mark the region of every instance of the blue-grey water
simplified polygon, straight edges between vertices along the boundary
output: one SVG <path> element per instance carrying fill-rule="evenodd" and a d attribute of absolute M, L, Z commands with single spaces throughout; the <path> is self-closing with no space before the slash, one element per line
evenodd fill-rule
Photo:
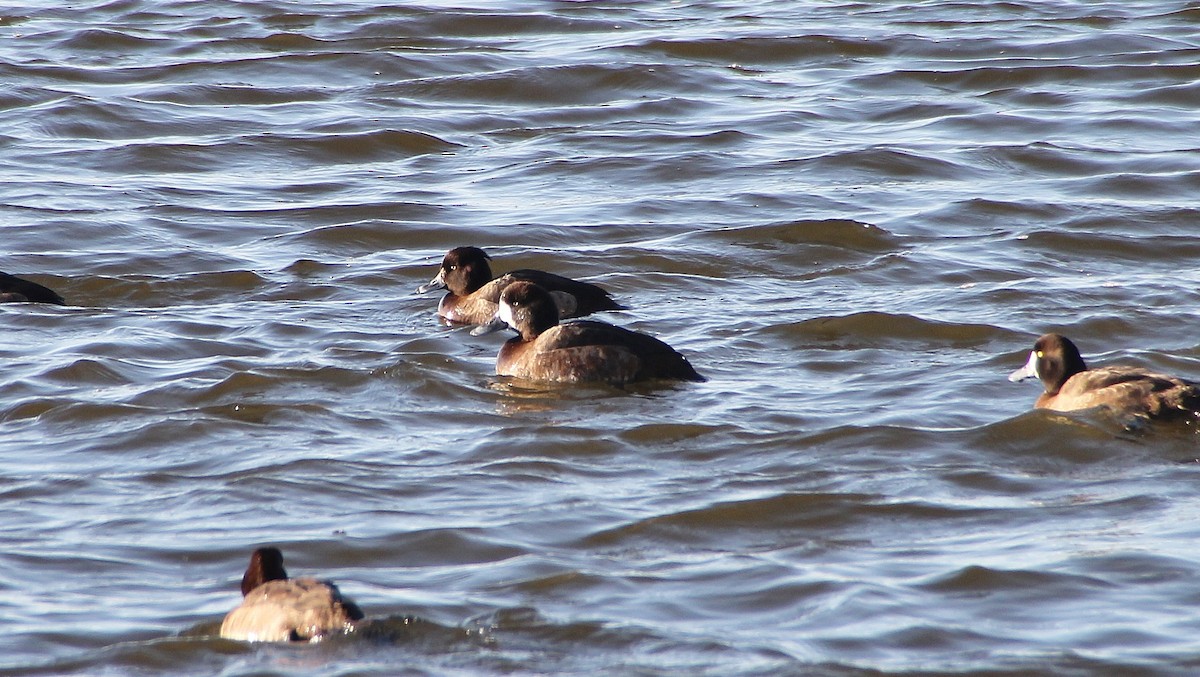
<path fill-rule="evenodd" d="M 0 675 L 254 674 L 1181 675 L 1200 673 L 1200 439 L 1186 423 L 1129 429 L 1107 416 L 1032 412 L 1038 386 L 1007 382 L 1041 332 L 1062 331 L 1095 363 L 1129 362 L 1200 379 L 1200 5 L 1194 2 L 899 1 L 366 3 L 241 0 L 89 0 L 0 4 L 0 268 L 58 289 L 69 306 L 0 305 Z M 686 354 L 708 383 L 629 388 L 536 386 L 492 375 L 500 334 L 477 338 L 435 320 L 436 295 L 415 295 L 449 247 L 484 246 L 500 270 L 536 267 L 600 283 L 630 308 L 598 318 L 656 335 Z M 305 647 L 248 645 L 215 638 L 252 548 L 281 546 L 292 573 L 333 578 L 375 621 L 356 636 Z"/>

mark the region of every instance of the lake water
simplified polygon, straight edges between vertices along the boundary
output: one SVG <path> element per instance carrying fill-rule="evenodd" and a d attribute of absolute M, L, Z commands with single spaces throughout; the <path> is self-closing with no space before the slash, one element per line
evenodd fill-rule
<path fill-rule="evenodd" d="M 563 2 L 421 3 L 90 0 L 0 6 L 0 270 L 26 275 L 63 293 L 70 306 L 0 306 L 0 675 L 422 674 L 859 675 L 1195 674 L 1200 671 L 1200 448 L 1189 424 L 1130 430 L 1103 416 L 1032 412 L 1038 386 L 1006 381 L 1043 331 L 1071 335 L 1090 361 L 1138 363 L 1200 380 L 1200 7 L 1194 2 L 826 2 Z M 658 336 L 684 353 L 709 382 L 629 388 L 536 386 L 492 375 L 502 333 L 477 338 L 435 320 L 436 295 L 415 295 L 451 246 L 484 246 L 500 270 L 537 267 L 602 284 L 630 309 L 597 317 Z M 376 621 L 358 635 L 313 646 L 254 646 L 215 638 L 253 547 L 281 546 L 292 574 L 329 576 Z"/>

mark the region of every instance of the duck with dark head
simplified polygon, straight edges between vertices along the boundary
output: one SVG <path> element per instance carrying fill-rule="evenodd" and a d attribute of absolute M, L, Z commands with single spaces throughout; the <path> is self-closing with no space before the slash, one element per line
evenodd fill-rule
<path fill-rule="evenodd" d="M 1025 365 L 1008 376 L 1010 381 L 1038 378 L 1045 389 L 1035 403 L 1035 407 L 1059 411 L 1071 411 L 1103 407 L 1119 415 L 1146 418 L 1165 418 L 1193 414 L 1200 410 L 1200 386 L 1180 378 L 1136 367 L 1115 365 L 1089 369 L 1074 343 L 1062 335 L 1051 333 L 1038 338 Z"/>
<path fill-rule="evenodd" d="M 578 317 L 606 310 L 620 310 L 625 308 L 616 302 L 607 291 L 598 286 L 539 270 L 523 269 L 513 271 L 495 279 L 488 261 L 492 258 L 483 250 L 477 247 L 465 246 L 450 250 L 444 257 L 438 274 L 428 283 L 417 288 L 417 293 L 424 293 L 438 289 L 449 290 L 439 304 L 438 315 L 448 321 L 465 324 L 482 324 L 488 322 L 495 314 L 500 295 L 509 284 L 517 280 L 534 282 L 552 293 L 561 318 Z"/>
<path fill-rule="evenodd" d="M 651 336 L 598 321 L 577 320 L 560 324 L 554 301 L 546 290 L 532 282 L 516 281 L 506 287 L 500 297 L 498 309 L 492 321 L 474 330 L 471 334 L 480 335 L 508 327 L 519 333 L 500 348 L 495 373 L 529 380 L 555 382 L 606 382 L 616 385 L 651 379 L 672 379 L 698 382 L 706 380 L 692 366 L 684 356 L 665 343 Z"/>
<path fill-rule="evenodd" d="M 364 615 L 354 602 L 343 597 L 337 587 L 332 583 L 311 578 L 289 578 L 283 564 L 283 556 L 278 548 L 265 547 L 254 550 L 240 586 L 244 597 L 242 604 L 227 614 L 220 629 L 220 637 L 251 642 L 318 641 L 328 635 L 350 632 Z"/>

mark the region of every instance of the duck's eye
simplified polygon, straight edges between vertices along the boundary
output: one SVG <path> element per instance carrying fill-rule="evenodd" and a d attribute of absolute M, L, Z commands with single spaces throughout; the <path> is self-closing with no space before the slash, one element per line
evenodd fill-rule
<path fill-rule="evenodd" d="M 448 270 L 452 271 L 456 270 L 458 266 L 456 265 L 450 265 L 448 268 Z"/>
<path fill-rule="evenodd" d="M 1036 357 L 1041 360 L 1044 356 L 1044 352 L 1039 350 L 1040 351 L 1036 351 Z"/>

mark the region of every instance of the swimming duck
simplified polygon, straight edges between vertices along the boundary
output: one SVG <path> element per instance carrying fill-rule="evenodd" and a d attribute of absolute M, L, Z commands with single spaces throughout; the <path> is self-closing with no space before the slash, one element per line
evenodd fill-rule
<path fill-rule="evenodd" d="M 65 305 L 65 300 L 57 293 L 46 287 L 28 280 L 5 273 L 0 271 L 0 303 L 7 302 L 32 302 Z"/>
<path fill-rule="evenodd" d="M 508 285 L 500 296 L 498 309 L 492 321 L 473 330 L 471 334 L 480 335 L 508 326 L 520 334 L 508 340 L 500 349 L 496 365 L 496 374 L 538 381 L 577 382 L 595 381 L 616 384 L 648 379 L 675 379 L 691 381 L 705 381 L 684 356 L 665 343 L 651 336 L 597 321 L 577 320 L 560 324 L 553 299 L 545 289 L 529 281 L 515 281 Z"/>
<path fill-rule="evenodd" d="M 1177 377 L 1152 372 L 1141 368 L 1125 366 L 1108 366 L 1089 370 L 1076 346 L 1068 338 L 1050 332 L 1037 340 L 1025 366 L 1013 372 L 1008 379 L 1013 382 L 1035 377 L 1040 379 L 1046 391 L 1035 402 L 1035 407 L 1060 411 L 1070 411 L 1105 406 L 1118 414 L 1151 418 L 1185 414 L 1200 410 L 1200 386 Z"/>
<path fill-rule="evenodd" d="M 234 640 L 266 642 L 295 641 L 318 641 L 326 635 L 353 631 L 355 621 L 363 619 L 363 613 L 355 603 L 342 597 L 336 586 L 329 582 L 308 578 L 288 579 L 280 550 L 272 546 L 254 550 L 240 586 L 244 597 L 242 604 L 227 614 L 220 629 L 220 637 Z"/>
<path fill-rule="evenodd" d="M 609 292 L 595 285 L 542 271 L 526 269 L 516 270 L 494 279 L 489 263 L 490 257 L 483 249 L 468 246 L 452 249 L 445 255 L 438 274 L 428 283 L 417 288 L 417 293 L 424 293 L 437 289 L 449 289 L 439 304 L 438 315 L 452 322 L 468 324 L 484 324 L 495 315 L 500 294 L 511 283 L 518 280 L 534 282 L 551 292 L 558 308 L 559 318 L 577 317 L 604 310 L 619 310 L 625 308 L 613 300 Z"/>

